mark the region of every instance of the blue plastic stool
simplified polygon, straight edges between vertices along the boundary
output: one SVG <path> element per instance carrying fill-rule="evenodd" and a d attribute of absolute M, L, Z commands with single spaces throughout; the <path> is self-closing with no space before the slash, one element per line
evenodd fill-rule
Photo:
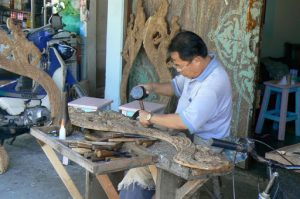
<path fill-rule="evenodd" d="M 285 134 L 286 122 L 293 121 L 295 120 L 295 124 L 296 136 L 300 136 L 300 83 L 296 83 L 292 85 L 280 85 L 273 81 L 267 81 L 269 82 L 264 82 L 265 86 L 265 90 L 262 105 L 260 111 L 258 120 L 255 131 L 258 135 L 261 133 L 265 118 L 274 121 L 279 122 L 278 140 L 285 140 Z M 288 105 L 288 101 L 289 93 L 293 93 L 291 92 L 295 92 L 295 112 L 287 112 Z M 268 109 L 269 100 L 272 93 L 276 93 L 276 100 L 275 109 L 269 110 Z"/>

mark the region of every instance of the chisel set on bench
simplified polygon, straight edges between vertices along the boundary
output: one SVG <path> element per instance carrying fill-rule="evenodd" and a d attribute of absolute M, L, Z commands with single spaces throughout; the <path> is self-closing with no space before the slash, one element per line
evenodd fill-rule
<path fill-rule="evenodd" d="M 91 133 L 85 130 L 84 135 L 84 139 L 75 139 L 59 140 L 63 143 L 70 148 L 83 156 L 88 159 L 94 162 L 99 161 L 109 161 L 114 159 L 125 158 L 129 158 L 136 155 L 127 152 L 122 150 L 123 143 L 133 142 L 144 147 L 149 147 L 157 140 L 152 138 L 148 138 L 144 136 L 130 134 L 112 133 L 105 133 L 104 137 L 101 132 L 97 132 Z"/>

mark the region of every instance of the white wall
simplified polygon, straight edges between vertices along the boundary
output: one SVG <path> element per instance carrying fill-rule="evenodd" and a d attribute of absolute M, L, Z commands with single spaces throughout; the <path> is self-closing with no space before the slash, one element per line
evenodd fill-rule
<path fill-rule="evenodd" d="M 108 0 L 107 22 L 106 49 L 106 68 L 105 91 L 105 98 L 113 100 L 113 104 L 111 105 L 112 110 L 119 111 L 119 106 L 121 102 L 120 97 L 120 91 L 122 75 L 122 57 L 123 41 L 124 19 L 124 12 L 125 0 Z"/>
<path fill-rule="evenodd" d="M 262 48 L 261 57 L 271 56 L 272 57 L 282 57 L 284 54 L 284 42 L 296 43 L 300 43 L 300 0 L 267 0 L 267 5 L 265 18 L 265 22 L 262 35 L 263 35 L 262 40 Z"/>

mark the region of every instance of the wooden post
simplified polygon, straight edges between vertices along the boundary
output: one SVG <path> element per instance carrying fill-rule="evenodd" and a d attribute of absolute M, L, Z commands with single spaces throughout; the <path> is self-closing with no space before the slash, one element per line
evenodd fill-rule
<path fill-rule="evenodd" d="M 86 49 L 87 63 L 87 78 L 89 81 L 89 87 L 90 95 L 92 96 L 96 96 L 96 88 L 97 84 L 96 79 L 96 68 L 97 70 L 96 61 L 96 37 L 97 37 L 96 33 L 97 21 L 96 23 L 97 9 L 97 0 L 92 0 L 90 1 L 89 10 L 89 19 L 87 22 L 87 37 L 85 49 Z"/>
<path fill-rule="evenodd" d="M 208 179 L 206 178 L 203 179 L 195 180 L 188 181 L 181 187 L 176 191 L 176 199 L 187 199 L 191 197 Z"/>

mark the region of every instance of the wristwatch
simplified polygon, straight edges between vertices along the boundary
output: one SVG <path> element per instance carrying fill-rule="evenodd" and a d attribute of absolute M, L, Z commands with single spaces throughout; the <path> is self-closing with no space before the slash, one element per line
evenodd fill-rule
<path fill-rule="evenodd" d="M 145 120 L 147 121 L 151 121 L 150 120 L 152 117 L 152 113 L 148 113 L 146 116 Z"/>

